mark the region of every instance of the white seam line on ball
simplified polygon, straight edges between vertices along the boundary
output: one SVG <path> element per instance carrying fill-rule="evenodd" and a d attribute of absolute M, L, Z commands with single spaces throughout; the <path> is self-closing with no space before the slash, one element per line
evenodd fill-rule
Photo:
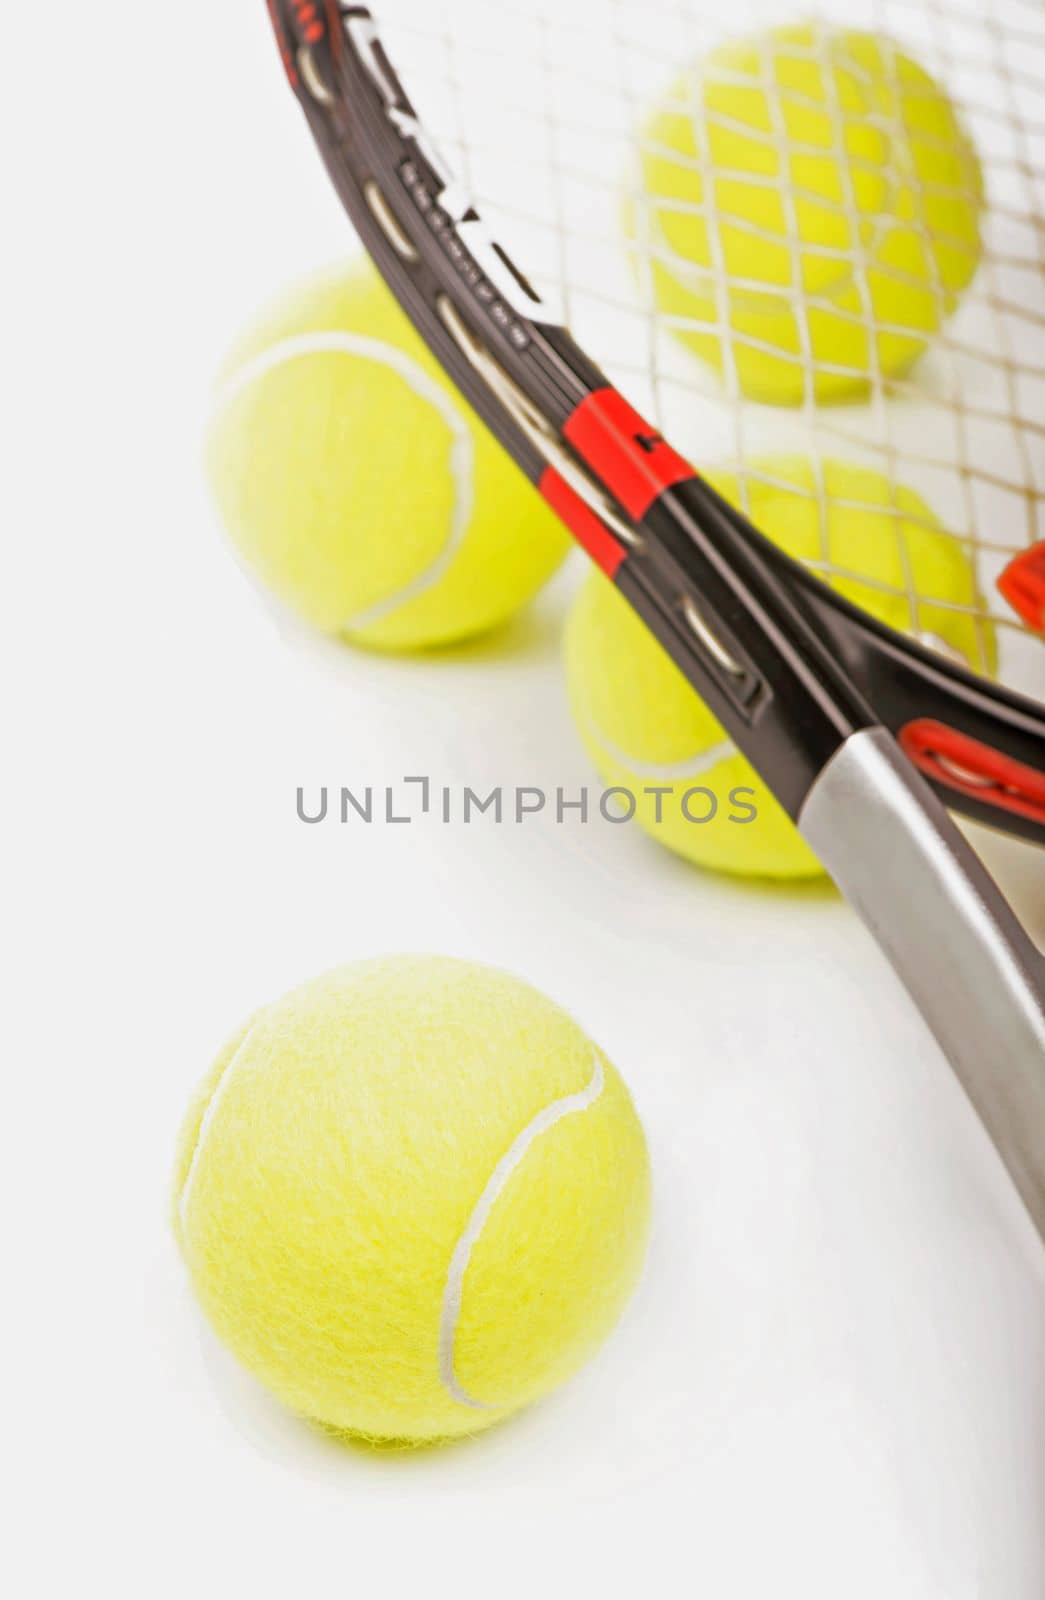
<path fill-rule="evenodd" d="M 452 1256 L 445 1285 L 439 1335 L 439 1365 L 441 1382 L 454 1401 L 474 1409 L 489 1410 L 496 1406 L 473 1399 L 458 1382 L 455 1371 L 455 1343 L 462 1305 L 464 1281 L 472 1252 L 501 1194 L 537 1139 L 565 1117 L 589 1109 L 601 1096 L 605 1087 L 605 1075 L 601 1058 L 596 1054 L 593 1075 L 587 1087 L 546 1106 L 517 1137 L 495 1168 L 458 1241 Z"/>
<path fill-rule="evenodd" d="M 256 1020 L 248 1025 L 241 1041 L 220 1076 L 201 1119 L 193 1152 L 181 1191 L 178 1204 L 179 1217 L 183 1228 L 187 1227 L 187 1213 L 189 1196 L 210 1126 L 215 1114 L 218 1103 L 223 1097 L 232 1074 L 244 1050 L 253 1037 Z"/>
<path fill-rule="evenodd" d="M 473 513 L 474 445 L 468 424 L 445 391 L 418 363 L 395 347 L 366 336 L 331 329 L 285 338 L 249 361 L 219 389 L 214 402 L 213 416 L 224 410 L 252 384 L 292 360 L 323 354 L 348 355 L 383 364 L 399 376 L 419 397 L 434 407 L 451 432 L 449 463 L 455 487 L 453 516 L 448 540 L 432 564 L 402 589 L 343 620 L 341 627 L 346 630 L 364 627 L 380 620 L 434 586 L 442 579 L 464 541 Z"/>
<path fill-rule="evenodd" d="M 706 775 L 723 762 L 741 754 L 735 744 L 726 740 L 677 763 L 639 762 L 606 736 L 593 719 L 585 719 L 585 728 L 591 738 L 598 743 L 606 755 L 637 777 L 677 781 Z"/>

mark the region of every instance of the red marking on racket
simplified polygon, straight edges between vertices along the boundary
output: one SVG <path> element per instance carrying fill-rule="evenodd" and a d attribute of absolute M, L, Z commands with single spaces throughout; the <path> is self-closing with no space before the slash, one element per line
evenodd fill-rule
<path fill-rule="evenodd" d="M 939 783 L 984 803 L 1039 822 L 1045 822 L 1045 772 L 1031 768 L 969 736 L 932 719 L 918 719 L 900 730 L 899 741 L 908 758 L 925 774 Z"/>
<path fill-rule="evenodd" d="M 1036 631 L 1045 631 L 1045 542 L 1040 542 L 1020 554 L 1011 561 L 997 581 L 997 586 L 1003 596 L 1021 618 Z"/>
<path fill-rule="evenodd" d="M 633 518 L 640 519 L 659 496 L 672 485 L 697 476 L 692 465 L 667 444 L 658 431 L 627 403 L 617 391 L 608 387 L 591 393 L 577 408 L 564 426 L 565 436 Z"/>
<path fill-rule="evenodd" d="M 313 0 L 294 0 L 294 9 L 304 42 L 309 45 L 316 45 L 324 38 L 326 30 L 324 22 L 319 16 Z"/>
<path fill-rule="evenodd" d="M 277 0 L 267 0 L 268 8 L 285 72 L 292 88 L 296 91 L 299 87 L 300 79 L 292 46 L 284 27 Z"/>
<path fill-rule="evenodd" d="M 538 486 L 542 495 L 566 525 L 577 540 L 606 575 L 612 578 L 624 560 L 626 550 L 606 526 L 559 474 L 549 467 L 543 473 Z"/>

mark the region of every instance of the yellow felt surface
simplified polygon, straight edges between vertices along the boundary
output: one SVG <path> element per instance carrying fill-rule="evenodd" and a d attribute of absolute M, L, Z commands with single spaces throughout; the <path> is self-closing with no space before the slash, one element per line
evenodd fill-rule
<path fill-rule="evenodd" d="M 175 1174 L 175 1229 L 198 1296 L 218 1335 L 268 1388 L 295 1410 L 335 1427 L 382 1438 L 426 1439 L 476 1431 L 552 1388 L 579 1365 L 609 1330 L 630 1292 L 642 1261 L 649 1216 L 649 1175 L 644 1136 L 621 1080 L 570 1017 L 527 985 L 498 971 L 443 958 L 405 957 L 349 966 L 309 984 L 259 1012 L 217 1061 L 186 1118 Z M 465 1271 L 454 1375 L 483 1410 L 456 1401 L 440 1379 L 439 1336 L 450 1260 L 499 1162 L 545 1108 L 588 1087 L 600 1060 L 606 1086 L 595 1102 L 537 1134 L 494 1204 Z"/>
<path fill-rule="evenodd" d="M 639 201 L 629 197 L 625 210 L 626 229 L 651 280 L 653 299 L 680 338 L 751 398 L 783 404 L 848 398 L 865 391 L 871 379 L 901 373 L 915 360 L 955 305 L 979 264 L 983 181 L 976 153 L 948 98 L 923 69 L 885 37 L 807 21 L 719 47 L 676 80 L 640 132 Z"/>
<path fill-rule="evenodd" d="M 561 562 L 570 540 L 556 517 L 454 390 L 368 262 L 324 277 L 276 305 L 238 346 L 223 369 L 206 449 L 207 474 L 224 523 L 242 557 L 266 585 L 317 627 L 383 648 L 412 648 L 444 643 L 494 627 L 528 601 Z M 434 584 L 373 621 L 354 621 L 430 572 L 453 541 L 454 507 L 461 499 L 461 484 L 452 464 L 455 437 L 466 434 L 468 510 L 462 543 Z M 295 352 L 293 341 L 341 334 L 382 347 L 366 354 L 346 349 Z M 453 422 L 418 388 L 417 373 L 440 390 Z M 382 357 L 381 348 L 405 359 L 404 371 Z M 255 371 L 259 374 L 244 386 L 240 375 Z"/>
<path fill-rule="evenodd" d="M 581 736 L 603 780 L 636 794 L 638 820 L 660 842 L 694 862 L 735 873 L 797 879 L 820 874 L 820 864 L 749 763 L 735 750 L 706 769 L 706 756 L 728 742 L 720 724 L 609 581 L 594 573 L 578 597 L 567 626 L 565 656 L 570 702 Z M 745 476 L 746 502 L 739 481 L 727 471 L 706 474 L 728 500 L 741 504 L 761 531 L 822 575 L 839 592 L 899 631 L 913 632 L 958 654 L 983 673 L 995 666 L 994 633 L 969 612 L 977 596 L 972 558 L 940 526 L 920 497 L 869 470 L 835 462 L 812 464 L 805 458 L 785 457 L 750 462 Z M 680 797 L 694 787 L 712 790 L 719 803 L 717 814 L 706 823 L 690 823 L 682 814 Z M 744 802 L 757 808 L 757 820 L 738 823 L 728 819 L 742 813 L 728 798 L 737 786 L 745 788 Z M 642 794 L 646 785 L 670 786 L 658 822 L 655 798 Z M 706 816 L 711 804 L 694 799 L 693 814 Z"/>

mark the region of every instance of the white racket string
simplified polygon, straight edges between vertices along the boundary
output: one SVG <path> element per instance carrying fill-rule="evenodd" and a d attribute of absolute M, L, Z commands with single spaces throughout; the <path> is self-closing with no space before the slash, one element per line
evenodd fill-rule
<path fill-rule="evenodd" d="M 773 477 L 766 458 L 804 457 L 810 474 L 781 486 L 813 500 L 822 548 L 808 563 L 825 576 L 857 576 L 864 588 L 887 587 L 913 635 L 936 643 L 925 614 L 966 617 L 971 665 L 1039 698 L 1045 693 L 1045 649 L 996 585 L 1012 558 L 1045 538 L 1045 10 L 1025 0 L 884 0 L 736 0 L 724 14 L 698 0 L 510 0 L 495 7 L 472 0 L 379 0 L 375 11 L 388 51 L 428 127 L 485 220 L 614 381 L 699 466 L 722 465 L 735 475 L 743 508 Z M 906 222 L 922 236 L 928 277 L 912 286 L 933 296 L 939 328 L 925 331 L 926 352 L 902 373 L 883 371 L 877 340 L 895 330 L 878 317 L 868 285 L 869 260 L 890 215 L 869 215 L 854 192 L 861 159 L 851 148 L 853 113 L 837 95 L 836 42 L 852 29 L 881 35 L 888 93 L 877 98 L 873 120 L 887 148 L 903 145 L 902 109 L 918 91 L 901 78 L 899 52 L 919 64 L 948 95 L 979 161 L 986 197 L 980 224 L 982 255 L 971 282 L 959 292 L 942 280 L 924 209 Z M 724 170 L 698 136 L 695 163 L 707 267 L 681 259 L 666 237 L 641 175 L 651 108 L 673 106 L 705 132 L 727 115 L 704 100 L 708 83 L 729 83 L 731 70 L 713 55 L 725 42 L 760 38 L 758 80 L 772 122 L 763 137 L 777 159 L 765 181 L 780 198 L 793 253 L 788 283 L 731 279 L 721 238 L 739 219 L 722 208 L 718 178 L 752 176 Z M 925 578 L 899 538 L 903 588 L 837 567 L 827 536 L 831 509 L 863 510 L 909 528 L 924 520 L 912 493 L 974 566 L 976 585 L 970 594 L 924 593 Z M 839 313 L 865 332 L 867 391 L 856 401 L 818 401 L 814 381 L 826 365 L 809 325 L 819 297 L 802 286 L 809 265 L 847 272 L 858 291 L 858 307 Z M 798 332 L 795 404 L 770 406 L 744 396 L 737 352 L 758 342 L 730 310 L 745 292 L 786 302 Z M 836 154 L 844 244 L 800 240 L 791 173 L 795 156 Z M 801 91 L 779 88 L 779 50 L 819 68 L 818 109 L 830 119 L 831 143 L 806 151 L 789 131 L 781 107 Z M 663 310 L 654 291 L 655 265 L 705 280 L 711 315 Z M 885 506 L 830 486 L 829 461 L 874 470 L 892 487 Z M 782 45 L 769 29 L 812 23 L 811 43 Z M 715 340 L 719 363 L 704 362 L 686 343 L 687 334 Z M 781 242 L 743 217 L 755 247 Z M 937 229 L 937 241 L 958 254 L 964 242 Z M 963 169 L 960 187 L 968 201 L 975 176 Z M 929 183 L 927 198 L 961 201 Z"/>

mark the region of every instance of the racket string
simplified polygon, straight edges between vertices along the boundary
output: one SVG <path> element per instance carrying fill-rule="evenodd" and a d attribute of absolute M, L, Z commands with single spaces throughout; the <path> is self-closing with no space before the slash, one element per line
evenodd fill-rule
<path fill-rule="evenodd" d="M 736 477 L 742 510 L 765 485 L 767 459 L 802 456 L 814 469 L 808 499 L 821 536 L 816 571 L 845 581 L 831 547 L 830 520 L 841 506 L 825 469 L 834 459 L 882 473 L 888 483 L 909 631 L 920 637 L 939 632 L 928 615 L 966 617 L 979 671 L 996 668 L 1003 680 L 1040 695 L 1044 684 L 1040 640 L 996 585 L 1015 559 L 1045 538 L 1045 231 L 1035 214 L 1045 200 L 1045 16 L 1018 0 L 820 0 L 811 59 L 830 90 L 830 41 L 856 28 L 896 40 L 885 52 L 888 116 L 878 107 L 882 136 L 903 133 L 900 51 L 922 65 L 951 97 L 978 153 L 986 184 L 981 264 L 956 310 L 929 243 L 925 196 L 914 218 L 941 327 L 928 337 L 929 349 L 904 376 L 882 372 L 875 337 L 867 338 L 870 392 L 860 404 L 818 405 L 810 392 L 817 359 L 802 335 L 802 403 L 788 411 L 745 399 L 736 369 L 726 264 L 720 249 L 711 262 L 715 315 L 707 320 L 723 354 L 720 375 L 684 346 L 679 318 L 658 308 L 652 280 L 662 246 L 636 174 L 644 117 L 680 77 L 689 84 L 691 121 L 699 122 L 699 67 L 723 41 L 809 17 L 809 8 L 786 0 L 734 0 L 725 19 L 715 20 L 701 0 L 504 1 L 497 9 L 449 0 L 434 13 L 426 0 L 377 0 L 377 20 L 422 116 L 493 229 L 547 297 L 561 304 L 580 341 L 603 354 L 611 376 L 660 429 L 701 465 L 723 465 Z M 903 537 L 915 514 L 905 490 L 917 495 L 976 571 L 976 586 L 966 595 L 928 593 Z M 850 250 L 840 255 L 865 285 L 868 245 L 848 163 L 838 161 Z M 832 154 L 845 154 L 847 113 L 834 90 L 824 93 Z M 865 287 L 852 323 L 881 337 L 897 330 L 875 318 Z M 621 190 L 635 211 L 636 235 L 628 240 L 621 222 Z M 775 71 L 764 41 L 759 80 L 768 98 Z M 799 324 L 805 327 L 816 297 L 797 295 Z M 792 220 L 791 292 L 801 287 Z M 789 147 L 777 103 L 774 144 Z M 722 218 L 707 231 L 715 251 Z M 945 199 L 950 175 L 929 196 Z M 829 250 L 817 270 L 831 270 Z"/>

